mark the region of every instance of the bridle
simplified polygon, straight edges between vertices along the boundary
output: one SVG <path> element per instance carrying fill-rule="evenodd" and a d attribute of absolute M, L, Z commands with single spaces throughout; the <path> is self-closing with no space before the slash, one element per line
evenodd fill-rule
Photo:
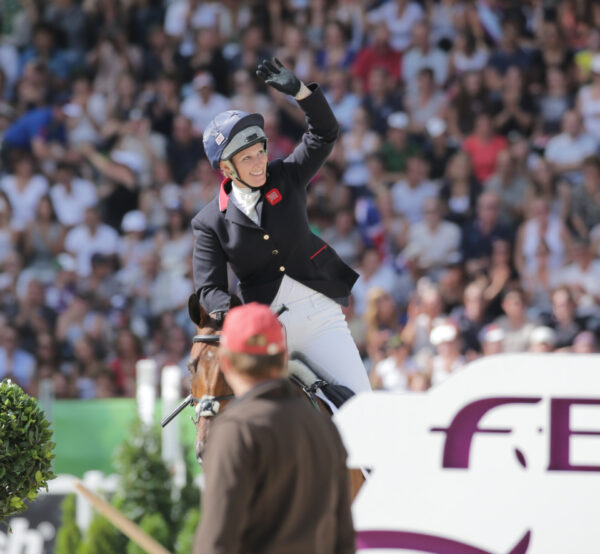
<path fill-rule="evenodd" d="M 195 406 L 195 417 L 190 417 L 196 426 L 201 417 L 209 418 L 215 416 L 219 413 L 221 401 L 233 399 L 234 394 L 217 396 L 209 395 L 204 395 L 200 398 L 195 398 L 191 392 L 176 408 L 161 421 L 161 426 L 164 427 L 171 421 L 189 405 Z M 197 335 L 193 337 L 193 344 L 202 343 L 212 345 L 218 345 L 220 341 L 220 335 Z"/>
<path fill-rule="evenodd" d="M 191 402 L 193 404 L 195 403 L 196 420 L 192 416 L 192 421 L 197 425 L 199 418 L 203 417 L 207 418 L 214 417 L 219 413 L 221 401 L 234 399 L 235 397 L 234 393 L 229 395 L 214 396 L 208 395 L 203 395 L 200 399 L 192 397 Z"/>
<path fill-rule="evenodd" d="M 230 400 L 236 397 L 232 394 L 219 396 L 205 395 L 198 399 L 191 393 L 168 415 L 161 421 L 161 426 L 164 427 L 171 421 L 189 405 L 195 406 L 195 414 L 196 418 L 192 417 L 192 421 L 197 425 L 200 417 L 208 418 L 215 417 L 219 413 L 221 401 Z M 204 335 L 195 335 L 193 338 L 193 343 L 202 343 L 217 346 L 220 342 L 220 335 Z M 277 317 L 289 309 L 283 304 L 276 313 Z"/>
<path fill-rule="evenodd" d="M 196 419 L 191 417 L 192 421 L 197 424 L 200 417 L 210 418 L 218 415 L 220 408 L 220 402 L 233 399 L 236 396 L 232 394 L 218 396 L 204 395 L 200 398 L 197 398 L 190 394 L 168 415 L 161 421 L 161 426 L 164 427 L 171 421 L 189 405 L 195 406 L 195 411 Z"/>

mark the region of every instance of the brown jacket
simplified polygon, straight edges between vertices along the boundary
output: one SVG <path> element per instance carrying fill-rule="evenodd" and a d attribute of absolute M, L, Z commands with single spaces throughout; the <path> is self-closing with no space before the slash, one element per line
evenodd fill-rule
<path fill-rule="evenodd" d="M 206 478 L 201 526 L 197 532 L 194 553 L 201 554 L 314 554 L 355 553 L 354 532 L 351 518 L 348 477 L 346 467 L 346 453 L 338 432 L 331 420 L 315 410 L 286 379 L 263 382 L 235 401 L 214 421 L 205 450 L 204 467 Z"/>

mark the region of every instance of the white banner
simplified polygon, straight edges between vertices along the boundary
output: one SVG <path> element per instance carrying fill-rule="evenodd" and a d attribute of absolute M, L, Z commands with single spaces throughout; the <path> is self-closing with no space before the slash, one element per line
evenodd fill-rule
<path fill-rule="evenodd" d="M 372 467 L 372 472 L 352 507 L 360 552 L 426 552 L 444 554 L 583 554 L 600 552 L 600 527 L 598 520 L 600 497 L 600 355 L 525 354 L 492 356 L 476 361 L 439 386 L 425 393 L 398 394 L 386 393 L 363 394 L 348 402 L 335 418 L 347 448 L 351 467 Z"/>

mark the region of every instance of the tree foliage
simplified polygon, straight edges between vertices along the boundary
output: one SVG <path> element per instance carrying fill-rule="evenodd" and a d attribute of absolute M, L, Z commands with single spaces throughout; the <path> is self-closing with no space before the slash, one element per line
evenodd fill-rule
<path fill-rule="evenodd" d="M 175 544 L 175 554 L 190 554 L 193 550 L 193 545 L 196 529 L 200 521 L 201 513 L 197 507 L 188 511 L 184 519 L 182 527 L 177 536 Z"/>
<path fill-rule="evenodd" d="M 159 427 L 147 428 L 138 419 L 132 426 L 126 441 L 119 446 L 115 454 L 114 465 L 120 477 L 119 486 L 110 502 L 121 512 L 169 550 L 173 551 L 175 542 L 179 543 L 185 526 L 184 540 L 190 545 L 190 552 L 196 525 L 199 520 L 199 509 L 200 501 L 199 490 L 193 482 L 191 467 L 187 466 L 185 487 L 179 492 L 173 482 L 173 477 L 161 455 L 161 433 Z M 76 554 L 96 554 L 102 552 L 127 552 L 127 554 L 136 554 L 144 552 L 115 529 L 113 533 L 109 532 L 107 525 L 96 522 L 94 529 L 90 528 L 82 545 Z M 116 548 L 112 541 L 121 541 Z"/>
<path fill-rule="evenodd" d="M 79 546 L 76 554 L 103 554 L 124 552 L 127 539 L 113 524 L 102 515 L 95 513 L 84 540 Z M 62 552 L 57 548 L 56 552 L 62 554 Z"/>
<path fill-rule="evenodd" d="M 161 436 L 158 428 L 147 428 L 138 420 L 133 425 L 129 437 L 117 450 L 115 458 L 115 466 L 121 478 L 119 489 L 117 497 L 124 515 L 139 524 L 145 514 L 150 513 L 160 513 L 172 533 L 173 523 L 172 479 L 169 471 L 161 456 Z"/>
<path fill-rule="evenodd" d="M 73 494 L 66 496 L 61 505 L 61 525 L 57 532 L 55 546 L 55 552 L 62 554 L 76 554 L 82 540 L 81 533 L 76 522 L 76 496 Z"/>
<path fill-rule="evenodd" d="M 140 528 L 157 541 L 168 549 L 170 545 L 170 530 L 166 522 L 160 513 L 148 513 L 142 517 L 140 524 Z M 132 541 L 127 544 L 126 554 L 145 554 L 145 550 Z"/>
<path fill-rule="evenodd" d="M 23 511 L 26 507 L 25 500 L 33 501 L 42 487 L 48 489 L 47 482 L 55 477 L 51 467 L 54 454 L 55 443 L 51 441 L 52 435 L 50 424 L 34 399 L 9 380 L 3 380 L 0 384 L 0 521 Z"/>

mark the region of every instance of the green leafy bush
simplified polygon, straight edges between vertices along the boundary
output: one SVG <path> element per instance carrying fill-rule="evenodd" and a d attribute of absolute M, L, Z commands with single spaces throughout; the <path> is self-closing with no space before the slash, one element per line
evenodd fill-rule
<path fill-rule="evenodd" d="M 170 530 L 163 516 L 159 513 L 149 513 L 144 515 L 140 523 L 140 528 L 162 545 L 169 549 Z M 126 553 L 129 554 L 146 554 L 145 550 L 132 541 L 127 544 Z"/>
<path fill-rule="evenodd" d="M 54 454 L 55 443 L 51 441 L 52 433 L 49 423 L 36 401 L 10 380 L 0 381 L 0 522 L 8 517 L 23 511 L 26 507 L 25 500 L 34 500 L 42 487 L 48 489 L 47 482 L 55 477 L 51 465 Z"/>
<path fill-rule="evenodd" d="M 173 520 L 172 479 L 169 471 L 161 456 L 161 438 L 160 431 L 156 426 L 147 430 L 138 419 L 133 425 L 128 439 L 118 447 L 115 458 L 115 467 L 121 478 L 120 484 L 114 501 L 126 517 L 139 524 L 143 516 L 148 513 L 157 513 L 161 514 L 171 533 L 173 532 Z"/>
<path fill-rule="evenodd" d="M 102 515 L 95 513 L 88 530 L 85 539 L 80 545 L 76 554 L 100 554 L 119 553 L 124 552 L 127 539 L 113 524 Z M 62 554 L 62 553 L 57 547 L 56 552 Z"/>
<path fill-rule="evenodd" d="M 55 547 L 56 552 L 62 554 L 77 554 L 77 550 L 82 540 L 80 531 L 76 522 L 76 496 L 70 493 L 64 500 L 61 505 L 61 525 L 57 532 Z"/>
<path fill-rule="evenodd" d="M 185 484 L 182 489 L 176 492 L 173 508 L 173 521 L 176 522 L 176 532 L 184 525 L 187 515 L 190 510 L 197 510 L 200 506 L 200 491 L 198 487 L 194 482 L 193 473 L 194 468 L 191 464 L 198 464 L 194 457 L 193 462 L 190 462 L 186 452 L 184 450 L 184 459 L 186 462 L 186 479 Z"/>
<path fill-rule="evenodd" d="M 200 521 L 201 514 L 200 509 L 196 508 L 188 511 L 185 518 L 181 529 L 176 539 L 175 546 L 175 554 L 190 554 L 193 550 L 193 545 L 196 529 Z"/>
<path fill-rule="evenodd" d="M 176 491 L 171 473 L 161 456 L 161 432 L 158 426 L 147 428 L 138 419 L 132 426 L 126 440 L 117 449 L 114 462 L 117 472 L 120 476 L 119 486 L 111 500 L 111 504 L 172 552 L 176 537 L 178 542 L 183 528 L 186 524 L 187 543 L 192 544 L 196 525 L 199 519 L 200 492 L 193 482 L 192 467 L 186 467 L 186 486 L 180 491 Z M 101 528 L 101 533 L 89 529 L 85 541 L 76 554 L 94 554 L 102 552 L 135 554 L 144 552 L 118 532 L 118 535 L 126 541 L 117 548 L 113 543 L 110 549 L 104 550 L 114 538 L 106 526 Z M 190 523 L 189 510 L 197 512 Z"/>

